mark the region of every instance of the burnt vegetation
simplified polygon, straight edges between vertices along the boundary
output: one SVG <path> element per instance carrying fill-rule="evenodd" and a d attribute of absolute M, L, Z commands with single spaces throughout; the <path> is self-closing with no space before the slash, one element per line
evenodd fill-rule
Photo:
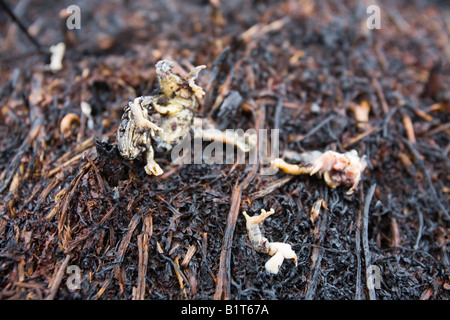
<path fill-rule="evenodd" d="M 38 50 L 4 11 L 0 12 L 0 31 L 6 37 L 0 49 L 0 299 L 450 299 L 449 243 L 450 59 L 450 7 L 443 1 L 392 1 L 381 3 L 381 30 L 368 30 L 365 1 L 210 1 L 78 1 L 82 14 L 81 29 L 67 30 L 65 16 L 59 13 L 72 3 L 62 1 L 56 6 L 44 1 L 11 1 L 12 9 L 43 48 L 62 41 L 67 44 L 62 70 L 54 73 L 45 69 L 50 57 Z M 156 154 L 156 159 L 165 172 L 161 177 L 149 176 L 144 171 L 145 160 L 126 161 L 117 152 L 116 132 L 125 105 L 139 95 L 150 95 L 159 90 L 153 66 L 162 58 L 176 60 L 185 71 L 196 65 L 207 65 L 196 81 L 206 92 L 197 115 L 211 118 L 219 128 L 280 129 L 280 155 L 311 150 L 344 152 L 353 149 L 367 156 L 368 164 L 356 193 L 346 196 L 347 187 L 329 188 L 323 180 L 311 176 L 259 175 L 261 164 L 171 164 L 170 155 Z M 263 269 L 268 256 L 254 251 L 248 239 L 242 210 L 252 215 L 270 207 L 276 212 L 260 226 L 268 240 L 290 243 L 298 257 L 298 267 L 287 259 L 276 276 Z M 67 266 L 77 265 L 81 272 L 80 288 L 71 292 L 67 285 Z M 366 283 L 370 264 L 381 268 L 380 289 L 370 289 Z M 60 120 L 70 112 L 80 117 L 67 134 L 61 134 Z M 327 206 L 313 222 L 309 219 L 311 208 L 318 199 L 325 199 Z M 90 112 L 80 109 L 81 102 L 89 103 Z"/>

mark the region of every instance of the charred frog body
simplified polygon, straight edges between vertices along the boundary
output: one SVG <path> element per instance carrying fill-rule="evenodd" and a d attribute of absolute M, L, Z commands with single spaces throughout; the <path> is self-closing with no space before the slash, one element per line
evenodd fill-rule
<path fill-rule="evenodd" d="M 118 148 L 121 156 L 129 160 L 133 160 L 141 154 L 145 154 L 147 164 L 145 168 L 148 175 L 159 175 L 164 172 L 154 160 L 154 148 L 159 152 L 170 151 L 174 145 L 179 143 L 188 135 L 194 119 L 193 111 L 197 105 L 196 97 L 204 96 L 203 90 L 194 83 L 199 73 L 205 66 L 199 66 L 193 69 L 184 80 L 170 71 L 174 66 L 173 62 L 166 60 L 161 60 L 156 65 L 156 74 L 161 90 L 161 94 L 153 96 L 142 96 L 129 103 L 125 109 L 117 133 Z"/>
<path fill-rule="evenodd" d="M 206 119 L 193 117 L 198 105 L 197 98 L 201 98 L 205 93 L 201 87 L 196 85 L 195 81 L 200 71 L 207 67 L 203 65 L 194 68 L 184 79 L 170 71 L 174 66 L 173 62 L 166 60 L 161 60 L 156 65 L 156 73 L 161 91 L 159 95 L 138 97 L 128 104 L 124 111 L 117 133 L 118 149 L 122 157 L 132 161 L 141 154 L 145 155 L 147 164 L 145 168 L 147 175 L 161 175 L 163 171 L 154 159 L 154 152 L 166 152 L 171 150 L 174 146 L 179 144 L 192 133 L 194 138 L 209 141 L 219 141 L 235 146 L 243 152 L 248 152 L 257 145 L 257 137 L 255 133 L 247 133 L 241 134 L 218 130 L 213 123 Z"/>

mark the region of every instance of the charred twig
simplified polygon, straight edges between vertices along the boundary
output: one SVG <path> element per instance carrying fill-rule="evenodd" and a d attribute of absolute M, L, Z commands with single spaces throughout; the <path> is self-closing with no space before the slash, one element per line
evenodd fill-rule
<path fill-rule="evenodd" d="M 313 135 L 318 131 L 324 126 L 337 117 L 336 115 L 331 115 L 317 125 L 311 130 L 309 132 L 298 139 L 294 139 L 299 142 L 300 142 L 305 140 Z"/>
<path fill-rule="evenodd" d="M 390 244 L 388 244 L 392 247 L 399 247 L 401 243 L 401 236 L 399 227 L 397 221 L 396 217 L 392 217 L 390 220 L 390 229 L 391 235 Z"/>
<path fill-rule="evenodd" d="M 389 108 L 387 103 L 381 86 L 378 80 L 374 77 L 372 79 L 372 85 L 375 89 L 377 95 L 380 101 L 380 104 L 384 114 L 386 114 L 389 112 Z"/>
<path fill-rule="evenodd" d="M 46 298 L 46 300 L 53 300 L 55 297 L 60 284 L 68 266 L 71 256 L 69 255 L 68 254 L 60 266 L 56 274 L 51 287 L 49 295 Z"/>
<path fill-rule="evenodd" d="M 278 180 L 274 182 L 269 185 L 264 189 L 250 194 L 250 198 L 254 200 L 261 198 L 271 193 L 277 189 L 283 186 L 290 181 L 291 181 L 294 176 L 291 175 L 284 178 Z"/>
<path fill-rule="evenodd" d="M 181 276 L 183 280 L 190 289 L 190 284 L 188 280 L 187 280 L 185 276 L 177 264 L 171 259 L 162 253 L 160 251 L 160 255 L 173 266 L 174 270 Z"/>
<path fill-rule="evenodd" d="M 429 131 L 424 134 L 428 137 L 430 137 L 439 133 L 443 131 L 446 131 L 450 129 L 450 122 L 449 122 L 438 125 L 436 128 L 435 128 Z"/>
<path fill-rule="evenodd" d="M 420 240 L 421 240 L 423 230 L 424 222 L 423 215 L 421 211 L 422 210 L 416 210 L 418 214 L 419 220 L 418 232 L 416 240 L 414 247 L 414 249 L 418 249 Z"/>
<path fill-rule="evenodd" d="M 35 47 L 39 53 L 45 54 L 49 54 L 49 52 L 43 49 L 43 48 L 39 42 L 28 32 L 28 29 L 22 22 L 19 18 L 9 6 L 6 2 L 5 0 L 0 0 L 0 6 L 12 20 L 16 23 L 19 28 L 27 37 L 32 43 Z"/>
<path fill-rule="evenodd" d="M 101 194 L 105 194 L 105 189 L 104 182 L 99 172 L 97 165 L 87 156 L 85 156 L 85 159 L 91 164 L 91 168 L 95 169 L 94 170 L 97 181 L 97 183 L 100 189 Z"/>
<path fill-rule="evenodd" d="M 198 248 L 194 245 L 190 245 L 185 255 L 181 264 L 182 267 L 187 267 L 190 261 L 194 255 L 197 249 Z"/>
<path fill-rule="evenodd" d="M 311 273 L 308 280 L 306 292 L 305 296 L 305 300 L 310 300 L 314 299 L 318 283 L 318 278 L 321 271 L 320 269 L 321 263 L 325 249 L 320 246 L 323 242 L 326 233 L 328 216 L 327 211 L 321 216 L 321 221 L 316 228 L 317 228 L 317 232 L 316 237 L 318 241 L 318 247 L 314 247 L 311 258 L 312 259 L 311 268 Z"/>
<path fill-rule="evenodd" d="M 435 201 L 444 215 L 444 216 L 446 220 L 450 220 L 450 216 L 447 210 L 443 205 L 438 196 L 435 189 L 430 176 L 423 162 L 419 153 L 414 146 L 409 140 L 405 139 L 403 139 L 409 150 L 410 150 L 414 157 L 415 162 L 419 167 L 423 173 L 434 201 Z"/>
<path fill-rule="evenodd" d="M 145 290 L 146 278 L 148 259 L 148 235 L 149 234 L 146 233 L 138 235 L 137 240 L 139 256 L 138 269 L 138 276 L 136 292 L 134 298 L 136 300 L 143 300 L 145 297 Z"/>
<path fill-rule="evenodd" d="M 142 233 L 137 236 L 137 240 L 139 255 L 139 261 L 137 285 L 136 291 L 133 298 L 136 300 L 144 300 L 145 296 L 145 286 L 147 273 L 148 261 L 148 249 L 149 239 L 153 233 L 153 222 L 152 217 L 153 216 L 149 215 L 144 217 L 142 228 Z"/>
<path fill-rule="evenodd" d="M 229 285 L 228 280 L 230 277 L 229 272 L 229 262 L 231 251 L 232 239 L 236 222 L 237 217 L 239 212 L 242 193 L 243 189 L 243 185 L 241 184 L 234 187 L 232 193 L 231 198 L 231 202 L 230 211 L 228 215 L 227 221 L 227 225 L 224 237 L 220 259 L 219 271 L 217 277 L 216 292 L 215 290 L 214 298 L 215 300 L 222 299 L 230 299 Z"/>
<path fill-rule="evenodd" d="M 357 264 L 356 282 L 356 286 L 355 299 L 357 300 L 361 300 L 361 240 L 362 218 L 362 213 L 361 206 L 358 211 L 357 219 L 356 221 L 355 244 L 355 252 Z M 360 197 L 362 200 L 363 196 L 363 188 L 361 188 L 360 191 Z"/>
<path fill-rule="evenodd" d="M 177 267 L 175 270 L 175 272 L 179 282 L 180 288 L 181 289 L 183 293 L 185 298 L 187 299 L 187 292 L 184 286 L 184 282 L 186 282 L 188 284 L 186 277 L 182 272 L 180 268 L 179 261 L 179 257 L 175 257 L 174 262 Z"/>
<path fill-rule="evenodd" d="M 167 229 L 170 230 L 172 230 L 175 225 L 176 221 L 181 217 L 184 215 L 181 213 L 175 208 L 167 201 L 165 199 L 158 195 L 155 196 L 162 201 L 174 215 L 171 219 L 170 225 L 169 225 Z"/>
<path fill-rule="evenodd" d="M 263 25 L 259 23 L 256 24 L 251 27 L 241 34 L 240 37 L 244 42 L 247 42 L 256 40 L 261 37 L 265 34 L 272 31 L 278 31 L 282 29 L 284 25 L 285 25 L 289 22 L 289 18 L 285 17 L 274 21 L 269 24 Z"/>
<path fill-rule="evenodd" d="M 390 109 L 388 113 L 385 116 L 383 120 L 383 137 L 386 138 L 388 137 L 388 124 L 390 120 L 397 111 L 401 110 L 401 108 L 399 107 L 395 107 L 391 109 Z"/>
<path fill-rule="evenodd" d="M 82 168 L 77 176 L 73 180 L 65 193 L 65 198 L 63 204 L 61 208 L 61 202 L 59 202 L 55 205 L 55 209 L 48 215 L 46 217 L 47 220 L 52 218 L 56 212 L 57 213 L 60 210 L 58 218 L 58 232 L 61 234 L 64 229 L 64 224 L 65 226 L 67 212 L 72 199 L 77 191 L 77 187 L 79 184 L 82 178 L 90 168 L 90 164 L 88 163 Z M 64 237 L 61 238 L 64 239 Z"/>
<path fill-rule="evenodd" d="M 255 164 L 242 183 L 234 187 L 232 191 L 230 211 L 227 218 L 227 224 L 223 240 L 223 243 L 220 258 L 219 271 L 217 277 L 216 289 L 214 295 L 214 300 L 223 299 L 231 299 L 230 290 L 230 285 L 229 281 L 230 277 L 230 261 L 232 241 L 237 218 L 239 213 L 242 193 L 244 191 L 254 178 L 260 165 Z M 264 122 L 265 114 L 265 110 L 263 106 L 260 106 L 258 113 L 258 117 L 255 124 L 255 128 L 261 128 Z M 258 149 L 257 145 L 256 149 Z"/>
<path fill-rule="evenodd" d="M 116 209 L 118 206 L 118 204 L 117 204 L 113 206 L 102 218 L 99 223 L 99 225 L 102 225 L 106 220 L 110 218 L 112 214 Z"/>
<path fill-rule="evenodd" d="M 366 137 L 374 133 L 376 133 L 380 131 L 382 129 L 375 127 L 371 127 L 364 132 L 351 139 L 347 142 L 342 145 L 343 148 L 346 149 L 357 142 Z"/>
<path fill-rule="evenodd" d="M 42 130 L 44 123 L 44 116 L 41 109 L 38 105 L 42 90 L 42 84 L 43 80 L 41 75 L 34 75 L 32 79 L 32 87 L 29 99 L 30 109 L 31 109 L 30 116 L 31 125 L 27 136 L 21 145 L 7 168 L 0 176 L 0 181 L 3 180 L 3 183 L 0 188 L 0 193 L 2 193 L 10 184 L 21 162 L 23 156 L 31 149 L 34 142 Z"/>
<path fill-rule="evenodd" d="M 376 184 L 372 184 L 365 198 L 363 215 L 362 222 L 363 222 L 362 227 L 362 241 L 366 271 L 366 280 L 369 278 L 367 272 L 368 269 L 371 264 L 371 256 L 368 239 L 368 229 L 369 215 L 370 205 L 376 188 Z M 368 287 L 370 300 L 376 300 L 376 295 L 375 291 L 373 287 Z"/>
<path fill-rule="evenodd" d="M 36 293 L 39 300 L 43 300 L 44 298 L 42 294 L 42 285 L 35 283 L 16 282 L 15 281 L 14 286 L 33 289 Z"/>
<path fill-rule="evenodd" d="M 82 158 L 84 154 L 84 151 L 95 147 L 94 141 L 95 139 L 91 137 L 78 144 L 77 146 L 67 152 L 55 161 L 58 164 L 56 168 L 49 170 L 46 174 L 47 179 L 60 171 L 64 168 L 78 160 Z"/>
<path fill-rule="evenodd" d="M 108 278 L 105 279 L 102 286 L 95 296 L 92 298 L 95 300 L 99 299 L 103 294 L 109 286 L 111 284 L 113 276 L 113 272 L 112 271 Z"/>
<path fill-rule="evenodd" d="M 116 254 L 115 262 L 120 264 L 123 260 L 126 251 L 130 242 L 132 235 L 134 231 L 141 219 L 141 214 L 137 213 L 131 218 L 130 222 L 128 226 L 128 230 L 122 239 Z"/>
<path fill-rule="evenodd" d="M 411 143 L 416 143 L 416 137 L 413 124 L 411 118 L 407 113 L 403 114 L 402 120 L 404 127 L 406 131 L 406 135 L 408 139 Z"/>

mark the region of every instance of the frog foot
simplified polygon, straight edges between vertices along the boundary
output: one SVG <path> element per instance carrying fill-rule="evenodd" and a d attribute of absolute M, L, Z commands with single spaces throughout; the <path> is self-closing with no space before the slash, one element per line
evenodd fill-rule
<path fill-rule="evenodd" d="M 185 77 L 188 81 L 189 85 L 192 90 L 194 94 L 198 99 L 202 98 L 205 94 L 205 93 L 201 87 L 195 84 L 195 81 L 200 71 L 206 68 L 206 66 L 205 65 L 201 65 L 196 67 Z"/>
<path fill-rule="evenodd" d="M 150 163 L 149 161 L 145 167 L 145 170 L 148 175 L 153 175 L 158 176 L 162 174 L 163 174 L 164 171 L 161 168 L 155 161 L 151 161 Z"/>

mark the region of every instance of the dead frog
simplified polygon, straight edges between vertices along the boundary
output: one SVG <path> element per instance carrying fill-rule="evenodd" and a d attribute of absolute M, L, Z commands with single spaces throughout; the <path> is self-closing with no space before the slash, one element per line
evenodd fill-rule
<path fill-rule="evenodd" d="M 285 258 L 286 259 L 293 259 L 296 266 L 298 259 L 296 253 L 292 250 L 291 245 L 281 242 L 270 242 L 262 233 L 258 225 L 274 213 L 274 209 L 272 207 L 268 212 L 261 208 L 261 214 L 250 217 L 244 210 L 242 213 L 246 220 L 246 224 L 248 235 L 254 249 L 259 252 L 268 254 L 272 256 L 266 263 L 265 266 L 266 270 L 271 273 L 277 274 Z"/>
<path fill-rule="evenodd" d="M 201 98 L 205 93 L 202 88 L 194 83 L 200 71 L 207 67 L 203 65 L 198 66 L 191 70 L 185 79 L 172 73 L 171 69 L 175 66 L 173 62 L 166 60 L 161 60 L 155 65 L 157 78 L 162 92 L 158 95 L 136 97 L 125 109 L 117 133 L 118 149 L 122 157 L 132 160 L 144 153 L 146 160 L 145 172 L 149 175 L 159 176 L 164 172 L 154 159 L 155 149 L 159 152 L 167 152 L 187 138 L 192 132 L 194 138 L 200 138 L 206 140 L 217 140 L 232 144 L 247 153 L 256 143 L 256 135 L 246 134 L 242 137 L 217 130 L 212 123 L 204 119 L 193 117 L 198 105 L 197 98 Z"/>
<path fill-rule="evenodd" d="M 273 167 L 278 168 L 286 173 L 295 175 L 306 174 L 312 175 L 316 174 L 323 178 L 329 187 L 334 188 L 341 185 L 344 185 L 351 188 L 347 191 L 347 195 L 351 195 L 356 189 L 363 173 L 367 165 L 367 160 L 365 156 L 359 157 L 356 149 L 345 153 L 340 153 L 330 150 L 325 152 L 314 151 L 305 152 L 298 155 L 301 165 L 290 164 L 279 158 L 272 160 Z"/>

